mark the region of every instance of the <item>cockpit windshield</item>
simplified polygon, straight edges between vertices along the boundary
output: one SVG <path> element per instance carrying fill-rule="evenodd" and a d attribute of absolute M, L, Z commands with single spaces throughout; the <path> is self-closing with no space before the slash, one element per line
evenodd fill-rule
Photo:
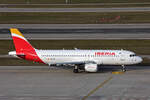
<path fill-rule="evenodd" d="M 130 57 L 132 57 L 136 56 L 136 54 L 130 54 Z"/>

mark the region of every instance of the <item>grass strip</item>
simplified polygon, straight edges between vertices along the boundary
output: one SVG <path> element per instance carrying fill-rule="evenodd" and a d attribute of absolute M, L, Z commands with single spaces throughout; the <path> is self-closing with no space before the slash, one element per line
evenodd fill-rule
<path fill-rule="evenodd" d="M 120 49 L 128 50 L 132 51 L 138 54 L 139 55 L 150 55 L 150 40 L 30 40 L 30 42 L 35 48 L 40 49 L 71 49 L 77 48 L 82 49 L 117 49 L 122 50 Z M 8 54 L 9 51 L 14 51 L 15 49 L 12 40 L 0 40 L 0 55 L 4 54 L 4 55 Z"/>
<path fill-rule="evenodd" d="M 92 13 L 86 12 L 81 12 L 83 13 L 76 12 L 70 13 L 72 12 L 63 12 L 51 13 L 29 13 L 31 12 L 23 13 L 19 12 L 13 13 L 15 12 L 8 12 L 10 13 L 3 12 L 5 13 L 0 13 L 0 24 L 120 24 L 137 23 L 150 23 L 150 12 L 122 12 L 104 13 L 96 13 L 90 12 Z"/>
<path fill-rule="evenodd" d="M 42 66 L 43 65 L 44 67 L 45 64 L 35 62 L 29 61 L 23 59 L 17 58 L 0 58 L 0 66 L 20 66 L 18 65 L 23 66 L 32 66 L 30 65 L 35 66 Z"/>
<path fill-rule="evenodd" d="M 5 8 L 3 7 L 8 8 L 106 8 L 121 7 L 150 7 L 150 6 L 149 2 L 148 4 L 115 4 L 111 5 L 113 4 L 109 4 L 105 5 L 107 4 L 99 5 L 81 5 L 83 4 L 79 5 L 25 5 L 27 4 L 23 5 L 0 5 L 0 7 L 1 7 Z"/>

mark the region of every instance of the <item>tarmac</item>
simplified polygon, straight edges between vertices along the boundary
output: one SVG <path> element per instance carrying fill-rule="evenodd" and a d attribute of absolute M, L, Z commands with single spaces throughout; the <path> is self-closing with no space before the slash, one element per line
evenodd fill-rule
<path fill-rule="evenodd" d="M 0 39 L 2 40 L 6 40 L 11 39 L 9 28 L 14 27 L 19 28 L 20 31 L 24 34 L 27 39 L 31 39 L 47 40 L 64 40 L 83 39 L 93 39 L 91 40 L 96 39 L 150 39 L 150 24 L 86 24 L 45 24 L 24 24 L 0 24 Z"/>
<path fill-rule="evenodd" d="M 138 40 L 142 40 L 146 39 L 144 40 L 150 39 L 150 34 L 101 34 L 97 33 L 89 34 L 75 34 L 77 33 L 71 34 L 46 34 L 43 33 L 39 34 L 24 34 L 25 37 L 29 40 L 114 40 L 112 39 L 119 40 L 130 40 L 134 39 Z M 10 40 L 12 39 L 10 34 L 1 34 L 0 36 L 0 40 Z"/>
<path fill-rule="evenodd" d="M 0 8 L 0 12 L 143 12 L 150 11 L 150 7 L 125 7 L 127 8 L 120 7 L 120 8 L 118 7 L 116 8 Z"/>
<path fill-rule="evenodd" d="M 57 4 L 59 3 L 55 4 L 49 3 L 45 4 L 47 3 L 43 4 L 45 3 L 41 4 L 35 3 L 37 4 L 33 3 L 26 3 L 22 4 L 24 3 L 14 4 L 8 4 L 4 3 L 6 4 L 2 3 L 1 2 L 0 7 L 9 7 L 10 5 L 10 7 L 14 6 L 14 7 L 19 5 L 20 7 L 20 5 L 23 6 L 34 5 L 32 6 L 36 5 L 39 6 L 43 5 L 47 6 L 45 5 L 51 5 L 49 6 L 54 5 L 61 5 L 59 6 L 64 5 L 66 6 L 71 5 L 137 5 L 142 4 L 142 5 L 146 4 L 150 4 L 150 2 L 136 2 L 132 3 L 81 3 L 75 4 L 71 3 L 67 4 L 69 3 L 65 4 Z M 66 2 L 65 1 L 65 3 L 66 3 Z"/>
<path fill-rule="evenodd" d="M 54 67 L 54 66 L 50 68 L 47 66 L 0 66 L 0 100 L 150 100 L 150 88 L 149 86 L 150 82 L 149 78 L 150 74 L 150 66 L 127 66 L 127 72 L 124 73 L 112 74 L 112 72 L 120 71 L 121 67 L 117 66 L 100 66 L 99 72 L 97 73 L 89 73 L 83 72 L 76 74 L 72 72 L 72 68 L 64 67 Z"/>

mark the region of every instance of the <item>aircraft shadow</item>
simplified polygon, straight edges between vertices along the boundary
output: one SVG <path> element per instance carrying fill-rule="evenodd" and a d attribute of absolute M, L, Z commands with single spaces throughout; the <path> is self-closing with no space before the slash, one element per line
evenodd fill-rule
<path fill-rule="evenodd" d="M 117 72 L 121 72 L 122 70 L 122 66 L 118 66 L 104 65 L 100 65 L 102 66 L 98 66 L 98 71 L 95 73 L 104 73 Z M 150 70 L 150 66 L 135 65 L 129 65 L 131 66 L 124 66 L 126 67 L 126 71 L 131 71 L 136 70 L 134 71 L 139 70 Z M 60 66 L 57 68 L 68 70 L 73 70 L 74 67 L 72 66 Z M 80 72 L 81 73 L 85 73 L 82 69 Z"/>

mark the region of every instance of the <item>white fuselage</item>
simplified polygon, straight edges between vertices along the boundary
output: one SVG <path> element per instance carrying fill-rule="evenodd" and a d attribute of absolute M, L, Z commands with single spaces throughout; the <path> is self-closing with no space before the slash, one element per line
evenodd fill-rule
<path fill-rule="evenodd" d="M 138 56 L 136 56 L 134 52 L 123 50 L 77 50 L 79 49 L 75 50 L 37 50 L 36 48 L 36 52 L 40 59 L 45 63 L 50 65 L 53 64 L 75 64 L 86 63 L 90 62 L 95 63 L 99 65 L 129 65 L 136 64 L 142 62 L 142 58 Z"/>

